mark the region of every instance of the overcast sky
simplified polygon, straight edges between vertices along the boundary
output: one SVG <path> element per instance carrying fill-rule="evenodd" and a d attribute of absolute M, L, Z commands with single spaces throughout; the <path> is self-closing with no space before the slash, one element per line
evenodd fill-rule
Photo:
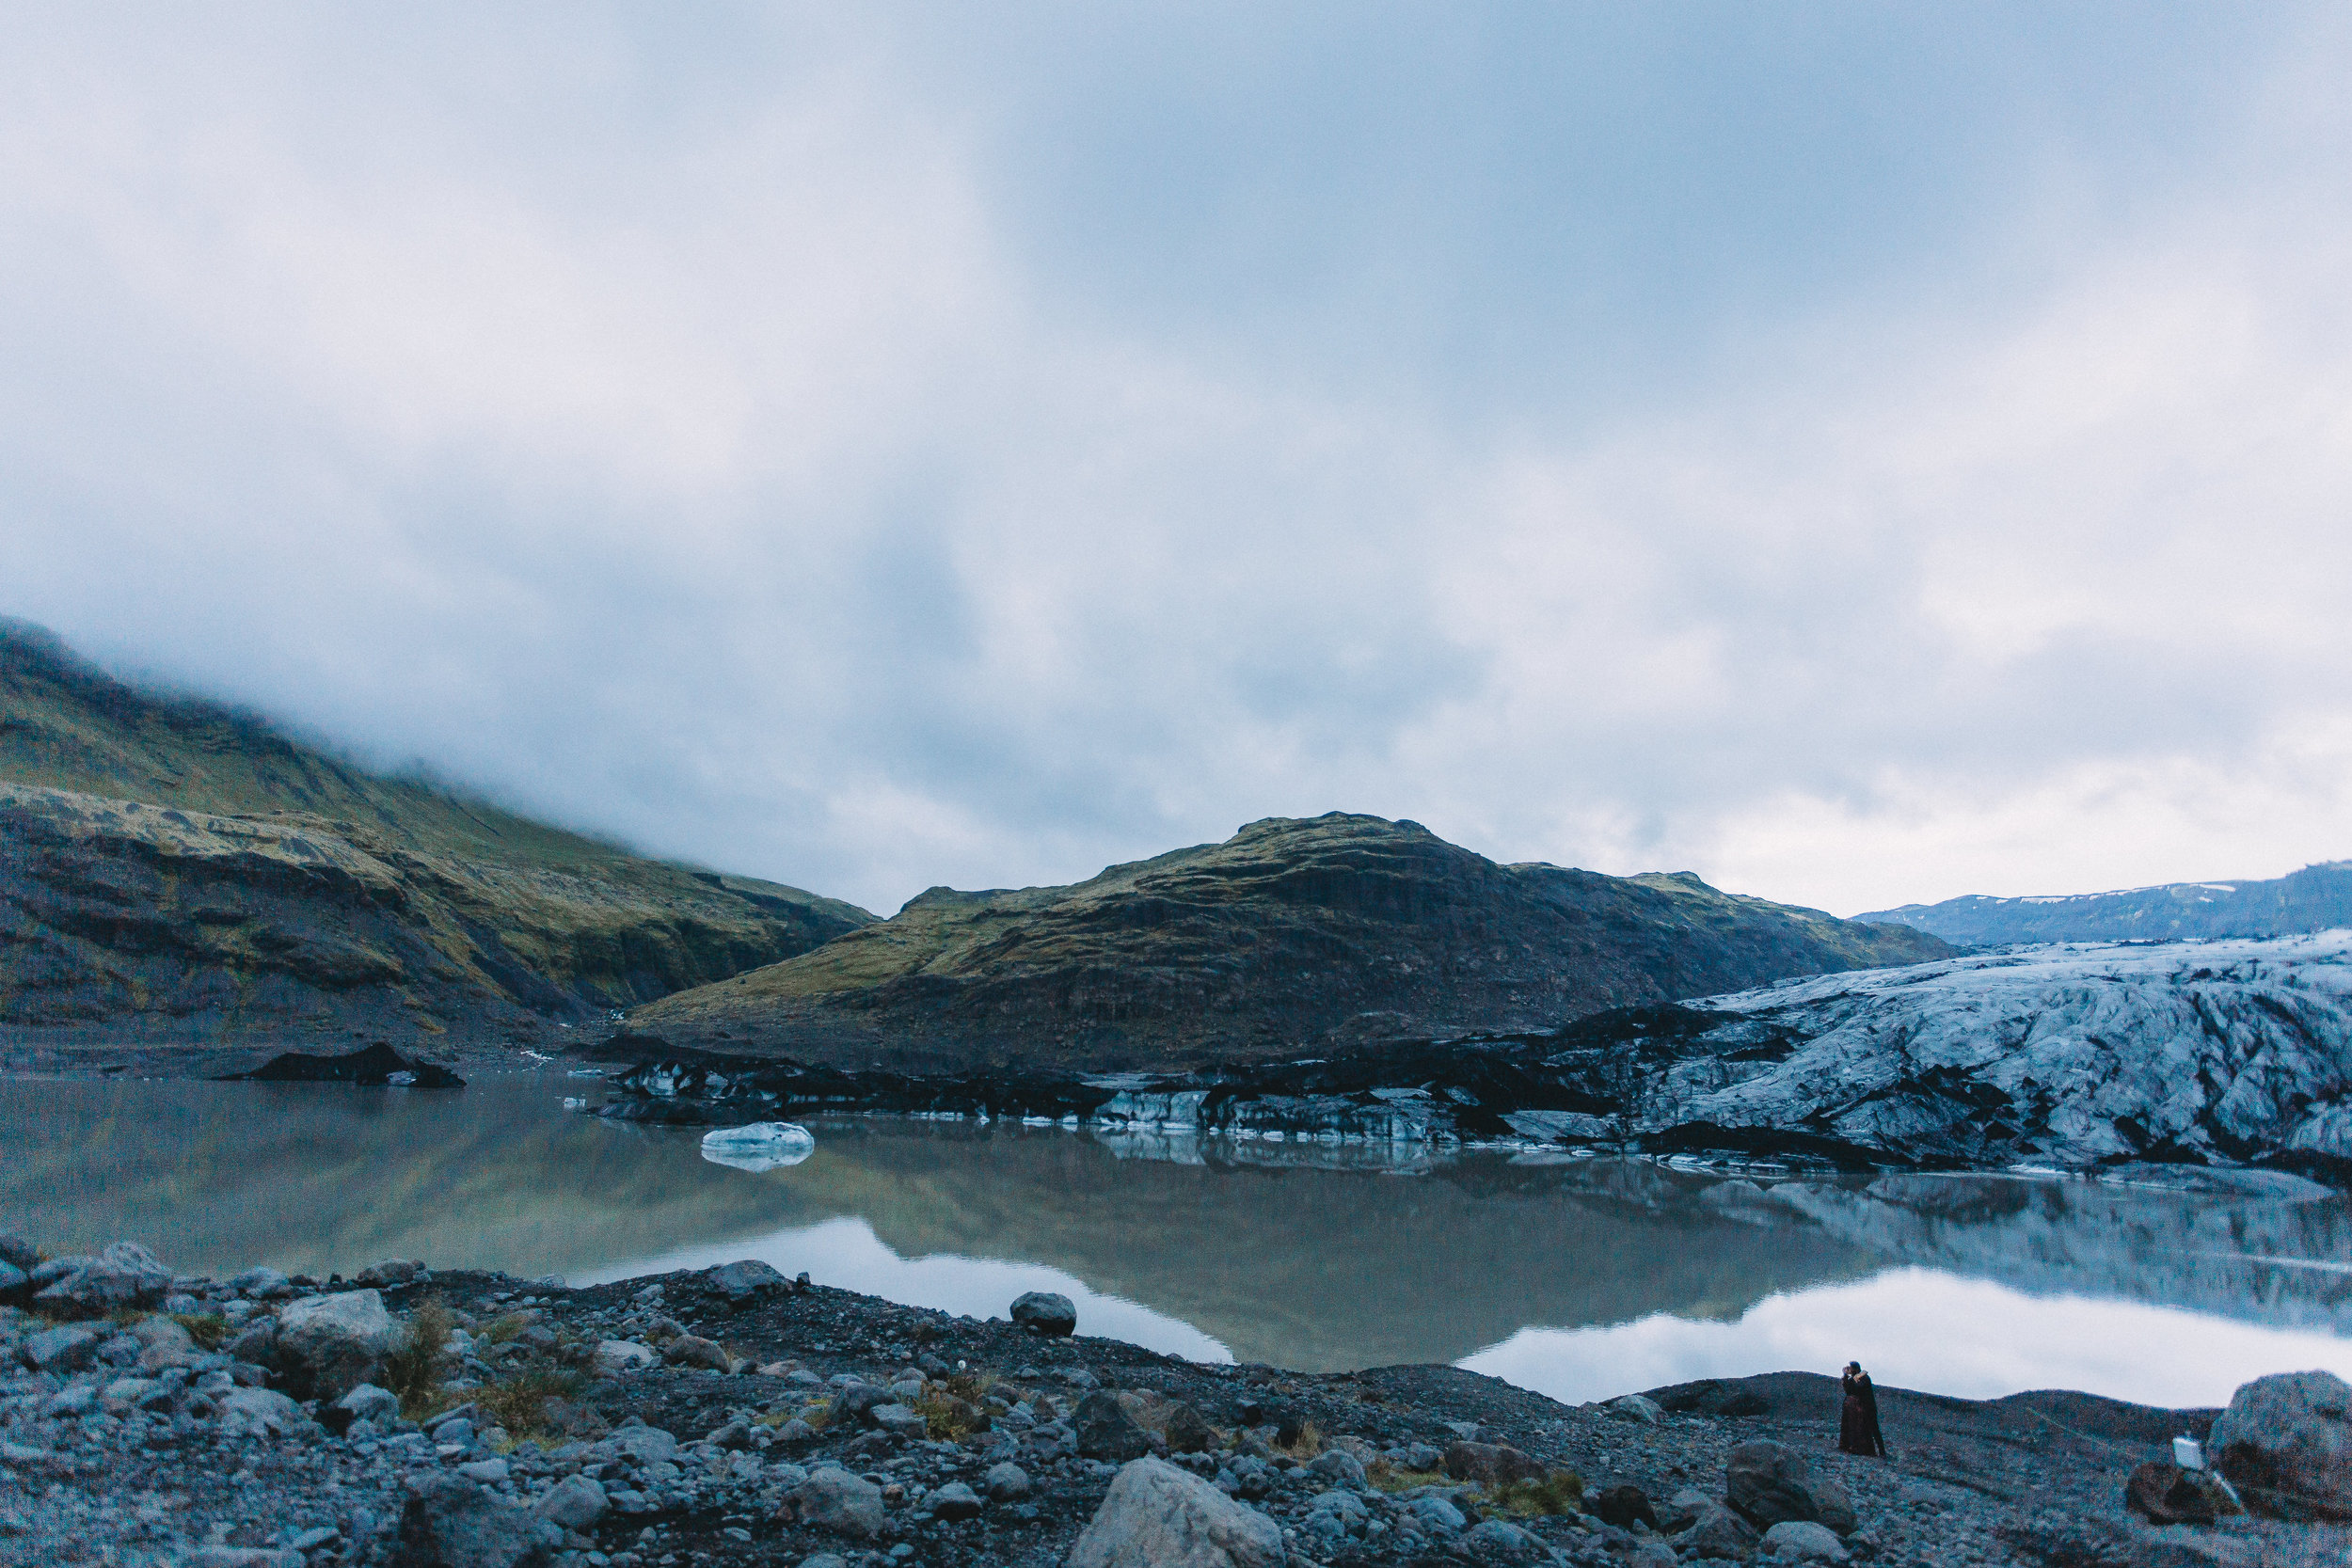
<path fill-rule="evenodd" d="M 2282 872 L 2352 847 L 2352 24 L 2328 5 L 1240 5 L 104 8 L 11 6 L 0 98 L 0 610 L 42 623 L 111 667 L 247 703 L 385 763 L 417 759 L 522 806 L 663 851 L 893 908 L 923 888 L 1061 881 L 1265 816 L 1348 809 L 1407 816 L 1499 859 L 1669 870 L 1846 913 L 1904 901 Z"/>

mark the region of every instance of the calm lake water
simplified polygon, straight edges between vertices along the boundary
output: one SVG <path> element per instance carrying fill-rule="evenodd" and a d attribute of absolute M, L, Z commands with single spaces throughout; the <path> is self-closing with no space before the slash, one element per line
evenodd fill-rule
<path fill-rule="evenodd" d="M 1322 1150 L 1253 1148 L 1245 1164 L 1184 1146 L 1112 1145 L 1081 1131 L 860 1118 L 814 1124 L 816 1151 L 799 1164 L 759 1171 L 707 1161 L 694 1132 L 607 1123 L 562 1109 L 564 1095 L 601 1097 L 600 1085 L 548 1073 L 437 1092 L 307 1085 L 0 1081 L 0 1224 L 55 1250 L 134 1238 L 183 1270 L 218 1275 L 260 1263 L 323 1275 L 394 1256 L 588 1283 L 753 1256 L 827 1284 L 985 1318 L 1025 1289 L 1058 1289 L 1079 1303 L 1081 1328 L 1192 1357 L 1329 1370 L 1404 1362 L 1456 1362 L 1575 1402 L 1694 1377 L 1865 1363 L 1883 1384 L 1977 1397 L 2058 1386 L 2162 1404 L 2215 1403 L 2261 1372 L 2322 1366 L 2352 1377 L 2352 1207 L 2341 1195 L 2302 1201 L 2192 1196 L 2077 1180 L 1919 1176 L 1754 1184 L 1643 1163 L 1473 1153 L 1396 1168 L 1316 1169 Z"/>

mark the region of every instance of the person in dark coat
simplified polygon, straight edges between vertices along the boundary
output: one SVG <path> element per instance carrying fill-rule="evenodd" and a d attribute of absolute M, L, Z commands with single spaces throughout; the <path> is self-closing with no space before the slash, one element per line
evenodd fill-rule
<path fill-rule="evenodd" d="M 1881 1428 L 1872 1381 L 1856 1361 L 1848 1363 L 1841 1380 L 1843 1398 L 1840 1423 L 1839 1448 L 1843 1452 L 1884 1458 L 1887 1452 Z"/>

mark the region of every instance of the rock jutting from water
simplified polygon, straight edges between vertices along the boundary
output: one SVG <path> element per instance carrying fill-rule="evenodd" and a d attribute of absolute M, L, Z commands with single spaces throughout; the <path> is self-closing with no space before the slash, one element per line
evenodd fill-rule
<path fill-rule="evenodd" d="M 1107 1339 L 1059 1337 L 803 1284 L 750 1260 L 580 1290 L 398 1262 L 372 1268 L 380 1289 L 253 1269 L 229 1282 L 173 1274 L 167 1312 L 67 1324 L 0 1307 L 0 1561 L 109 1561 L 122 1568 L 271 1568 L 460 1563 L 475 1568 L 660 1568 L 663 1562 L 790 1568 L 868 1560 L 978 1568 L 998 1564 L 1565 1564 L 1572 1568 L 1660 1568 L 1699 1558 L 1874 1564 L 2338 1561 L 2352 1534 L 2326 1521 L 2352 1494 L 2339 1464 L 2344 1386 L 2302 1373 L 2248 1385 L 2217 1429 L 2213 1411 L 2161 1411 L 2061 1392 L 1979 1402 L 1879 1390 L 1893 1460 L 1836 1452 L 1836 1384 L 1795 1372 L 1652 1390 L 1636 1420 L 1621 1400 L 1574 1407 L 1458 1369 L 1417 1365 L 1326 1375 L 1183 1361 Z M 2197 1525 L 2144 1520 L 2145 1502 L 2195 1493 L 2143 1474 L 2207 1431 L 2252 1509 Z M 0 1255 L 41 1263 L 29 1246 L 0 1237 Z"/>

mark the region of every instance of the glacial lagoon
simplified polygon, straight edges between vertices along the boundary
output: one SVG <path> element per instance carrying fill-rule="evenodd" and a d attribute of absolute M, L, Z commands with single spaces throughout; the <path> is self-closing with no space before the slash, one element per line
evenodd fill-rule
<path fill-rule="evenodd" d="M 185 1271 L 221 1274 L 260 1263 L 321 1276 L 394 1256 L 590 1283 L 754 1256 L 822 1283 L 985 1318 L 1025 1289 L 1061 1290 L 1079 1304 L 1081 1328 L 1188 1357 L 1331 1370 L 1406 1362 L 1454 1362 L 1574 1402 L 1688 1379 L 1864 1361 L 1882 1383 L 1968 1397 L 2069 1386 L 2156 1404 L 2216 1404 L 2250 1375 L 2317 1366 L 2352 1377 L 2352 1204 L 2340 1193 L 2198 1194 L 2072 1178 L 1934 1175 L 1748 1180 L 1645 1162 L 1481 1150 L 1373 1160 L 1359 1150 L 1226 1148 L 1100 1137 L 1087 1130 L 860 1118 L 813 1122 L 815 1150 L 785 1161 L 708 1158 L 698 1130 L 618 1125 L 564 1109 L 565 1096 L 601 1097 L 601 1085 L 550 1073 L 478 1080 L 457 1091 L 198 1083 L 0 1080 L 0 1223 L 55 1250 L 134 1238 Z"/>

